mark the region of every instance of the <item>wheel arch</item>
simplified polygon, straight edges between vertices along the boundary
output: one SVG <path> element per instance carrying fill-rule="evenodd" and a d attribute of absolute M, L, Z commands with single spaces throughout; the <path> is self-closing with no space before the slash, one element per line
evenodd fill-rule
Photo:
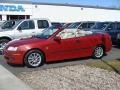
<path fill-rule="evenodd" d="M 4 36 L 2 37 L 0 37 L 0 41 L 2 39 L 6 39 L 11 41 L 12 39 L 10 37 Z"/>
<path fill-rule="evenodd" d="M 42 50 L 38 48 L 33 48 L 31 49 L 30 49 L 26 52 L 25 53 L 23 57 L 23 65 L 25 62 L 24 63 L 25 55 L 32 50 L 39 50 L 41 53 L 42 51 L 42 53 L 44 57 L 44 61 L 42 62 L 46 62 L 46 56 L 43 50 Z"/>

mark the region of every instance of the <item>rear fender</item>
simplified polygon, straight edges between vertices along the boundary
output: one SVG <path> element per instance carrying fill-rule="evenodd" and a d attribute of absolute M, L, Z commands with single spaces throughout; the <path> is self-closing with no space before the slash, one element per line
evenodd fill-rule
<path fill-rule="evenodd" d="M 111 50 L 112 48 L 112 43 L 111 36 L 108 34 L 106 33 L 102 35 L 102 41 L 105 47 L 105 52 L 107 52 Z"/>

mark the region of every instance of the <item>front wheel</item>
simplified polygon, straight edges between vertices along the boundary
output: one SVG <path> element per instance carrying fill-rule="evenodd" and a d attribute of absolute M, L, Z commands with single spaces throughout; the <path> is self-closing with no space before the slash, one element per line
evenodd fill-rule
<path fill-rule="evenodd" d="M 32 50 L 28 52 L 25 56 L 25 57 L 24 61 L 26 66 L 28 67 L 35 68 L 40 66 L 43 65 L 44 57 L 43 53 L 41 51 L 37 50 Z"/>
<path fill-rule="evenodd" d="M 104 50 L 102 46 L 97 46 L 94 50 L 92 57 L 95 59 L 99 59 L 103 57 L 104 55 Z"/>

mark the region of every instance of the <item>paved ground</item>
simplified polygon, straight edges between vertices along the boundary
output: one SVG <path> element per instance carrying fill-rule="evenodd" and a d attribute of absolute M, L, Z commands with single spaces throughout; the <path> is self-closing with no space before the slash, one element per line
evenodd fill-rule
<path fill-rule="evenodd" d="M 0 64 L 0 90 L 33 90 L 33 89 L 29 87 L 29 86 L 19 79 L 14 75 L 2 66 Z M 12 83 L 11 84 L 11 82 L 12 82 Z"/>
<path fill-rule="evenodd" d="M 42 70 L 50 68 L 59 67 L 71 65 L 75 65 L 84 64 L 87 62 L 90 62 L 92 60 L 94 60 L 90 58 L 80 59 L 73 61 L 73 60 L 65 62 L 60 62 L 54 63 L 46 64 L 43 66 L 38 68 L 32 69 L 34 68 L 29 68 L 22 66 L 11 66 L 6 63 L 3 57 L 4 56 L 0 56 L 0 64 L 2 65 L 11 72 L 16 75 L 20 74 L 22 72 L 28 72 Z M 106 60 L 120 59 L 120 48 L 114 46 L 112 49 L 112 51 L 108 53 L 109 54 L 101 59 Z"/>
<path fill-rule="evenodd" d="M 110 72 L 106 70 L 97 68 L 92 68 L 85 65 L 76 65 L 72 66 L 68 66 L 57 68 L 55 68 L 43 70 L 34 71 L 30 72 L 24 72 L 17 76 L 21 79 L 22 80 L 32 88 L 35 90 L 120 90 L 120 75 L 114 72 Z"/>

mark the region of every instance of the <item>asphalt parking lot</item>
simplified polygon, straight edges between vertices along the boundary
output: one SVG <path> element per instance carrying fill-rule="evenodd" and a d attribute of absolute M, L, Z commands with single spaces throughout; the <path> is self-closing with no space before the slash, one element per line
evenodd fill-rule
<path fill-rule="evenodd" d="M 84 64 L 91 61 L 91 60 L 95 60 L 97 59 L 86 58 L 82 59 L 72 60 L 66 62 L 62 61 L 64 62 L 57 62 L 46 64 L 40 67 L 36 68 L 28 68 L 24 66 L 18 66 L 20 65 L 15 66 L 17 65 L 14 66 L 8 65 L 4 59 L 2 55 L 0 55 L 0 64 L 3 66 L 11 72 L 16 75 L 17 75 L 23 72 L 28 72 L 40 70 L 51 68 L 60 67 L 72 65 L 75 65 Z M 113 46 L 112 50 L 105 56 L 101 59 L 103 60 L 111 60 L 120 59 L 120 47 L 114 46 Z"/>

